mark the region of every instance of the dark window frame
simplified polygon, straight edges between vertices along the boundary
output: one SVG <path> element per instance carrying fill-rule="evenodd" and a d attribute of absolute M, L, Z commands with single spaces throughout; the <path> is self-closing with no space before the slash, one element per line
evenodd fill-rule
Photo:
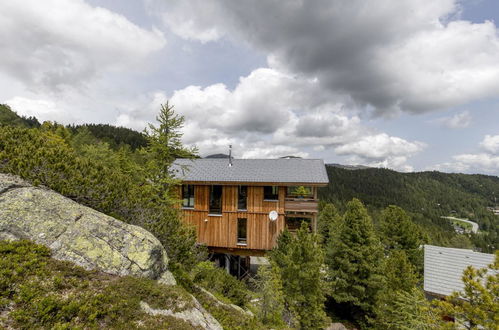
<path fill-rule="evenodd" d="M 248 225 L 247 218 L 237 218 L 237 233 L 236 239 L 237 245 L 247 245 L 248 243 L 248 236 L 247 238 L 248 230 Z"/>
<path fill-rule="evenodd" d="M 247 209 L 248 190 L 248 186 L 244 186 L 240 185 L 239 187 L 238 185 L 238 195 L 237 206 L 238 210 L 246 211 Z"/>
<path fill-rule="evenodd" d="M 209 214 L 211 215 L 215 214 L 217 215 L 221 215 L 222 213 L 222 208 L 223 190 L 223 186 L 221 185 L 211 185 L 210 187 L 209 204 Z M 214 191 L 217 189 L 218 190 L 219 188 L 219 192 Z"/>
<path fill-rule="evenodd" d="M 278 201 L 279 197 L 279 186 L 265 186 L 263 187 L 264 191 L 264 200 L 267 201 Z"/>
<path fill-rule="evenodd" d="M 185 208 L 194 208 L 195 202 L 195 186 L 193 185 L 185 184 L 187 185 L 182 185 L 182 207 Z"/>

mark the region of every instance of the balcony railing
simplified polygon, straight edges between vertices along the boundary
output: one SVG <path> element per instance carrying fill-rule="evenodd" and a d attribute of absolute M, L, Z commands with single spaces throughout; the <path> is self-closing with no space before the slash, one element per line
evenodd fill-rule
<path fill-rule="evenodd" d="M 318 211 L 318 200 L 311 198 L 285 198 L 285 211 L 300 212 L 304 212 L 317 213 Z"/>

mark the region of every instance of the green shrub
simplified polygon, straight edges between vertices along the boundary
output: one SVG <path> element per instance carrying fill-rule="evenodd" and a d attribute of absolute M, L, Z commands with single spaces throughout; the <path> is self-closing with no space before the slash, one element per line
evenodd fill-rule
<path fill-rule="evenodd" d="M 192 272 L 193 276 L 193 282 L 207 289 L 213 293 L 218 297 L 225 297 L 232 303 L 239 306 L 243 306 L 249 301 L 249 294 L 245 284 L 229 274 L 222 269 L 215 267 L 213 263 L 208 261 L 197 263 Z"/>
<path fill-rule="evenodd" d="M 140 301 L 147 302 L 152 308 L 172 310 L 178 312 L 193 307 L 193 302 L 189 294 L 179 287 L 164 286 L 151 279 L 128 277 L 120 277 L 99 273 L 95 271 L 87 271 L 68 262 L 57 261 L 50 258 L 50 249 L 27 241 L 10 242 L 0 241 L 0 310 L 8 310 L 6 317 L 0 320 L 0 327 L 8 327 L 24 329 L 40 328 L 44 329 L 105 328 L 121 329 L 126 328 L 156 328 L 193 329 L 189 323 L 172 317 L 158 316 L 150 316 L 140 309 Z"/>

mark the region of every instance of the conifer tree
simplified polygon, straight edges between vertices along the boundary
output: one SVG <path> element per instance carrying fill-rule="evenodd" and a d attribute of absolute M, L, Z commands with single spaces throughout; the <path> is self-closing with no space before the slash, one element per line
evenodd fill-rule
<path fill-rule="evenodd" d="M 271 261 L 270 265 L 261 266 L 258 271 L 256 284 L 258 288 L 258 292 L 261 300 L 258 311 L 258 318 L 266 325 L 279 327 L 284 326 L 283 317 L 285 316 L 284 303 L 283 286 L 280 273 L 275 262 Z"/>
<path fill-rule="evenodd" d="M 410 218 L 404 210 L 398 206 L 390 205 L 382 212 L 379 226 L 381 240 L 386 250 L 401 250 L 405 251 L 410 260 L 415 266 L 422 267 L 422 251 L 420 247 L 424 242 L 422 233 L 418 225 L 412 222 Z"/>
<path fill-rule="evenodd" d="M 278 246 L 270 254 L 271 261 L 278 267 L 282 281 L 285 305 L 286 309 L 292 313 L 300 328 L 305 329 L 315 329 L 324 327 L 326 319 L 324 308 L 325 294 L 324 295 L 325 285 L 323 271 L 324 256 L 319 244 L 319 237 L 315 234 L 309 233 L 308 225 L 303 222 L 301 228 L 297 231 L 296 236 L 292 236 L 286 229 L 279 239 Z"/>
<path fill-rule="evenodd" d="M 326 203 L 322 209 L 318 217 L 318 233 L 321 235 L 323 243 L 326 245 L 332 234 L 339 232 L 339 229 L 342 223 L 341 217 L 338 212 L 335 206 L 331 203 Z"/>
<path fill-rule="evenodd" d="M 329 277 L 331 282 L 332 298 L 338 303 L 347 304 L 352 311 L 353 317 L 359 321 L 365 321 L 369 315 L 373 314 L 379 290 L 383 285 L 384 281 L 382 265 L 383 257 L 383 251 L 379 239 L 376 235 L 372 221 L 362 203 L 358 199 L 354 199 L 347 204 L 347 209 L 343 218 L 343 222 L 336 239 L 328 241 L 326 262 L 329 267 Z"/>
<path fill-rule="evenodd" d="M 496 251 L 494 263 L 485 268 L 479 269 L 469 266 L 463 273 L 462 279 L 464 284 L 464 289 L 460 292 L 455 292 L 443 301 L 436 301 L 435 304 L 441 316 L 445 316 L 454 318 L 455 322 L 459 327 L 467 329 L 479 329 L 496 330 L 499 323 L 499 251 Z M 447 322 L 441 326 L 453 329 L 454 325 Z"/>
<path fill-rule="evenodd" d="M 374 323 L 374 329 L 385 330 L 423 330 L 438 329 L 437 324 L 439 319 L 421 289 L 414 287 L 409 291 L 401 290 L 395 292 L 388 301 L 379 308 L 376 319 Z"/>

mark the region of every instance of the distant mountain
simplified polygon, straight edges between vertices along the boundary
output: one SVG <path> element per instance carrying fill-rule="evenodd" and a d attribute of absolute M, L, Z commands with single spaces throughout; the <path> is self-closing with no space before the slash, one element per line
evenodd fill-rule
<path fill-rule="evenodd" d="M 203 158 L 213 158 L 222 159 L 229 158 L 229 155 L 218 153 L 219 154 L 215 154 L 209 155 Z"/>
<path fill-rule="evenodd" d="M 495 197 L 499 197 L 499 177 L 495 176 L 435 172 L 402 173 L 387 169 L 379 168 L 368 168 L 352 170 L 349 166 L 338 166 L 334 164 L 326 166 L 330 182 L 328 186 L 319 190 L 320 200 L 333 202 L 341 209 L 351 198 L 358 198 L 370 209 L 376 212 L 391 204 L 400 206 L 411 213 L 415 221 L 429 228 L 434 227 L 432 235 L 449 233 L 453 234 L 453 230 L 449 222 L 439 217 L 452 214 L 475 221 L 480 225 L 480 229 L 489 235 L 480 239 L 484 245 L 482 249 L 489 250 L 499 247 L 499 217 L 494 215 L 487 207 L 494 206 L 495 202 Z"/>
<path fill-rule="evenodd" d="M 341 168 L 351 170 L 366 169 L 371 168 L 371 167 L 363 165 L 346 165 L 334 163 L 328 163 L 330 164 L 326 164 L 326 166 L 329 166 Z"/>

